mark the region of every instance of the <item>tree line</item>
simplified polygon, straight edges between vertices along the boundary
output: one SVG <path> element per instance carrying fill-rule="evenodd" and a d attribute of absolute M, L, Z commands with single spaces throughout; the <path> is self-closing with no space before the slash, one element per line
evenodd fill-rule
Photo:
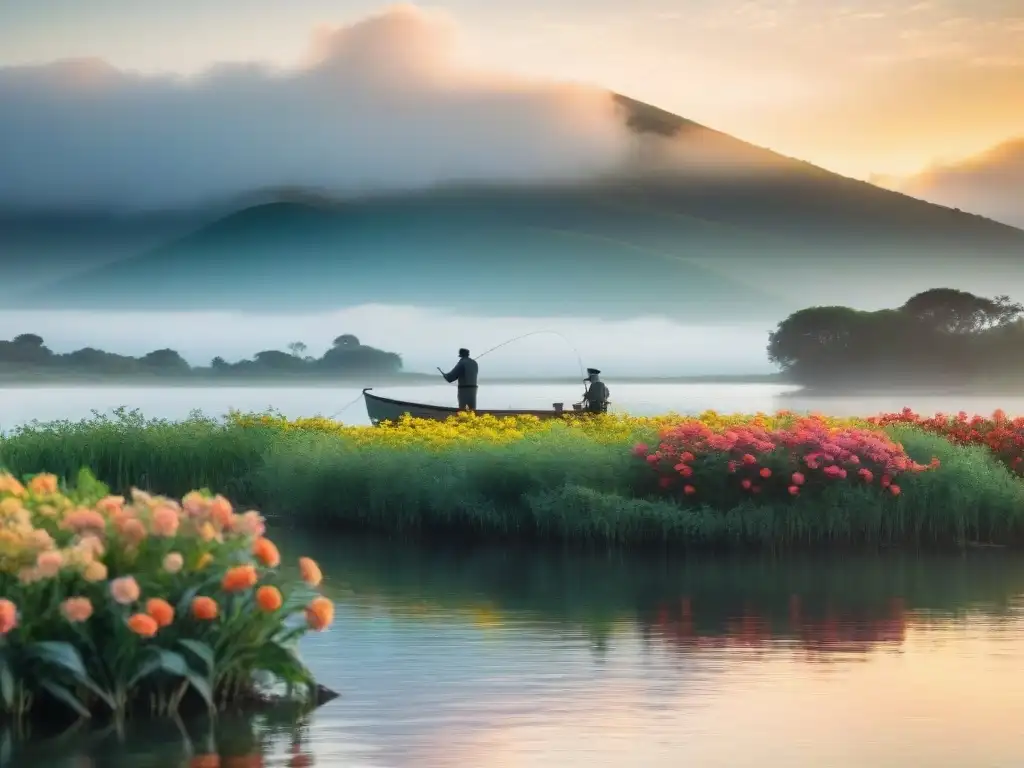
<path fill-rule="evenodd" d="M 398 374 L 403 369 L 400 355 L 364 345 L 353 334 L 343 334 L 334 339 L 331 347 L 320 357 L 307 356 L 307 347 L 302 341 L 288 344 L 288 351 L 266 350 L 258 352 L 251 358 L 231 363 L 219 356 L 214 358 L 208 367 L 193 367 L 175 350 L 167 348 L 155 350 L 140 357 L 117 354 L 88 346 L 68 353 L 55 353 L 45 345 L 44 338 L 27 332 L 9 340 L 0 341 L 0 372 L 26 374 L 39 372 L 54 373 L 76 373 L 112 376 L 143 375 L 178 376 L 205 375 L 223 377 L 264 377 L 301 374 L 340 377 L 371 374 Z"/>
<path fill-rule="evenodd" d="M 878 384 L 951 385 L 964 384 L 981 379 L 1006 379 L 1024 375 L 1024 306 L 1003 295 L 989 298 L 956 289 L 938 288 L 918 293 L 898 308 L 867 312 L 843 306 L 817 306 L 799 310 L 783 320 L 769 336 L 768 357 L 793 381 L 807 385 Z"/>

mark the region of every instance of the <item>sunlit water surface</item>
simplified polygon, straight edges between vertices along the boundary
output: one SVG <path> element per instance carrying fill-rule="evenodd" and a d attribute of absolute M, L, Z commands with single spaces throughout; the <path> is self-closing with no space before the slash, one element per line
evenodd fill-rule
<path fill-rule="evenodd" d="M 315 765 L 377 768 L 536 767 L 821 766 L 840 768 L 1020 766 L 1024 740 L 1019 724 L 1024 708 L 1020 671 L 1024 666 L 1024 563 L 1009 554 L 976 552 L 966 556 L 871 556 L 773 560 L 749 557 L 713 559 L 487 548 L 469 550 L 356 538 L 330 539 L 273 530 L 289 560 L 304 552 L 319 558 L 327 574 L 326 591 L 339 605 L 333 628 L 303 641 L 303 655 L 323 683 L 343 694 L 299 723 L 236 720 L 137 729 L 120 742 L 114 733 L 55 745 L 17 745 L 12 765 L 201 766 L 217 751 L 224 765 Z"/>

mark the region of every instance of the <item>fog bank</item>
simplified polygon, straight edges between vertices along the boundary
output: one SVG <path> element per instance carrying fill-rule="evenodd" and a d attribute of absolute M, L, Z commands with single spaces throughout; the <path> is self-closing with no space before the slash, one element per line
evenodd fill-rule
<path fill-rule="evenodd" d="M 316 30 L 304 60 L 289 70 L 272 69 L 257 62 L 223 64 L 192 78 L 132 74 L 93 58 L 0 69 L 0 205 L 154 207 L 199 204 L 265 188 L 299 186 L 339 192 L 418 188 L 455 180 L 530 181 L 587 177 L 616 169 L 630 154 L 634 141 L 607 91 L 580 86 L 532 81 L 469 69 L 459 61 L 459 32 L 449 17 L 408 6 L 398 6 L 350 25 Z"/>
<path fill-rule="evenodd" d="M 21 333 L 38 333 L 56 353 L 91 346 L 122 354 L 139 355 L 160 348 L 176 348 L 192 365 L 206 365 L 216 355 L 231 361 L 250 357 L 260 350 L 275 349 L 286 351 L 289 343 L 301 340 L 308 348 L 306 354 L 320 356 L 340 334 L 354 333 L 362 343 L 402 354 L 406 370 L 427 372 L 454 364 L 459 347 L 468 347 L 475 356 L 513 338 L 541 330 L 557 332 L 537 334 L 510 343 L 482 357 L 481 375 L 547 377 L 578 376 L 577 349 L 584 367 L 597 367 L 616 377 L 772 372 L 765 356 L 768 328 L 757 325 L 686 327 L 659 318 L 617 322 L 560 318 L 548 319 L 461 317 L 407 307 L 364 306 L 331 313 L 299 316 L 266 315 L 220 312 L 122 314 L 113 312 L 0 312 L 0 338 L 9 339 Z"/>

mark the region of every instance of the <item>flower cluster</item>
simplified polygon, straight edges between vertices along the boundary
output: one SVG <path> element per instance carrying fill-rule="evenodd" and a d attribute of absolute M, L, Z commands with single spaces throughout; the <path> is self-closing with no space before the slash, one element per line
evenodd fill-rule
<path fill-rule="evenodd" d="M 563 419 L 542 420 L 529 415 L 499 418 L 491 415 L 462 412 L 444 421 L 421 419 L 404 416 L 396 422 L 385 422 L 377 428 L 345 425 L 323 417 L 289 420 L 277 413 L 245 414 L 233 412 L 228 415 L 228 425 L 240 428 L 268 428 L 285 432 L 333 435 L 362 446 L 405 448 L 443 448 L 466 443 L 505 444 L 561 430 L 606 444 L 632 440 L 637 435 L 696 420 L 716 430 L 734 426 L 750 426 L 763 429 L 774 429 L 791 424 L 799 417 L 789 412 L 750 415 L 728 414 L 707 411 L 695 417 L 672 414 L 650 417 L 642 417 L 619 414 L 572 414 Z M 864 421 L 819 417 L 823 423 L 833 426 L 868 426 Z"/>
<path fill-rule="evenodd" d="M 1001 410 L 996 410 L 989 418 L 978 415 L 971 416 L 962 411 L 954 415 L 939 413 L 926 419 L 909 408 L 904 408 L 901 412 L 885 414 L 869 419 L 872 423 L 880 427 L 893 426 L 909 426 L 938 435 L 955 444 L 967 446 L 984 446 L 1018 475 L 1024 475 L 1024 417 L 1010 418 Z"/>
<path fill-rule="evenodd" d="M 333 604 L 314 590 L 323 578 L 316 563 L 305 557 L 298 562 L 299 580 L 283 579 L 279 550 L 265 535 L 264 519 L 255 510 L 238 514 L 224 497 L 194 491 L 178 501 L 133 489 L 130 499 L 114 495 L 84 472 L 75 492 L 62 492 L 54 475 L 40 474 L 23 483 L 9 474 L 0 473 L 0 658 L 0 674 L 17 681 L 18 696 L 0 697 L 0 714 L 24 714 L 39 686 L 70 707 L 88 712 L 100 703 L 121 711 L 143 693 L 149 695 L 175 677 L 182 679 L 212 706 L 250 688 L 253 673 L 260 670 L 307 679 L 309 674 L 293 655 L 291 645 L 308 629 L 323 631 L 333 620 Z M 306 615 L 302 625 L 290 621 L 295 613 Z M 259 653 L 239 649 L 259 642 Z"/>
<path fill-rule="evenodd" d="M 634 446 L 634 453 L 658 471 L 660 488 L 682 492 L 683 496 L 701 499 L 703 486 L 755 495 L 764 493 L 797 497 L 809 489 L 838 481 L 875 485 L 893 495 L 902 493 L 897 480 L 902 473 L 923 471 L 938 466 L 938 459 L 933 459 L 930 465 L 917 464 L 908 457 L 901 446 L 879 431 L 832 425 L 822 417 L 793 417 L 786 425 L 771 429 L 756 423 L 713 429 L 702 421 L 690 420 L 662 430 L 659 445 L 653 450 L 643 442 Z M 728 479 L 723 487 L 723 475 Z"/>

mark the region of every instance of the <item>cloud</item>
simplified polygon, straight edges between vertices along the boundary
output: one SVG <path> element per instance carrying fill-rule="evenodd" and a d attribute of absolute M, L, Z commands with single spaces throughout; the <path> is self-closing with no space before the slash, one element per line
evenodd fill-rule
<path fill-rule="evenodd" d="M 635 137 L 627 130 L 609 94 L 596 88 L 525 80 L 473 70 L 459 61 L 458 30 L 449 18 L 405 5 L 347 26 L 318 28 L 300 65 L 281 71 L 257 63 L 221 64 L 194 78 L 132 74 L 93 59 L 0 69 L 0 205 L 164 207 L 200 203 L 268 187 L 306 186 L 342 192 L 414 188 L 458 180 L 523 181 L 578 178 L 615 171 L 632 153 Z"/>
<path fill-rule="evenodd" d="M 938 164 L 899 183 L 890 182 L 886 185 L 908 194 L 951 207 L 960 208 L 1016 226 L 1024 228 L 1024 136 L 1001 143 L 986 151 L 960 161 Z"/>

